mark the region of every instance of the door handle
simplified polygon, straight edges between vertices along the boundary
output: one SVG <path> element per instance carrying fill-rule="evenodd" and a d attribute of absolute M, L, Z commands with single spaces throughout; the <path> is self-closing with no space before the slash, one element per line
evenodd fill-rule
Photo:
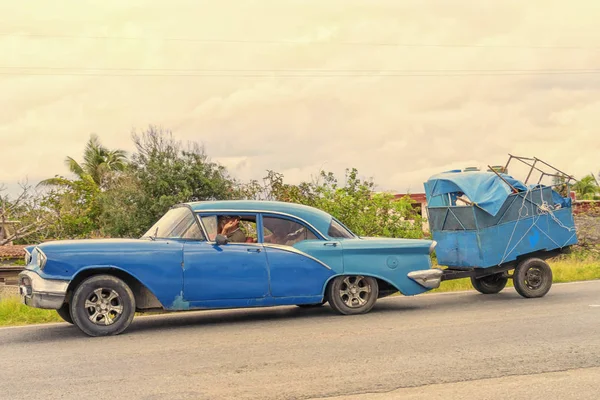
<path fill-rule="evenodd" d="M 337 245 L 337 243 L 333 242 L 328 242 L 324 243 L 324 246 L 331 246 L 336 247 Z"/>
<path fill-rule="evenodd" d="M 260 253 L 261 251 L 261 249 L 259 248 L 255 248 L 251 249 L 249 248 L 248 247 L 247 252 L 251 252 Z"/>

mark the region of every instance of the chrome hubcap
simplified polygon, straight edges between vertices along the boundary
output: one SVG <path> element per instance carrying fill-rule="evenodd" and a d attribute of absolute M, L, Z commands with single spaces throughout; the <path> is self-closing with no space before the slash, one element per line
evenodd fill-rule
<path fill-rule="evenodd" d="M 106 326 L 115 323 L 123 313 L 123 307 L 121 299 L 117 292 L 111 289 L 99 288 L 90 293 L 85 302 L 85 307 L 90 321 L 97 325 L 102 325 Z"/>
<path fill-rule="evenodd" d="M 353 308 L 364 306 L 368 301 L 371 295 L 371 288 L 363 276 L 351 276 L 344 279 L 340 288 L 340 297 L 346 306 Z"/>

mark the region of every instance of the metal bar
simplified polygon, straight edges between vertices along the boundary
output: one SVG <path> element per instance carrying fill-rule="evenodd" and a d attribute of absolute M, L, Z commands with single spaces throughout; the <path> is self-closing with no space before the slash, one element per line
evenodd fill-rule
<path fill-rule="evenodd" d="M 536 158 L 523 157 L 521 156 L 512 156 L 512 157 L 517 159 L 521 161 L 523 160 L 527 160 L 532 161 Z"/>
<path fill-rule="evenodd" d="M 471 206 L 475 203 L 473 203 L 467 200 L 457 197 L 457 201 L 460 201 L 470 206 Z"/>
<path fill-rule="evenodd" d="M 449 208 L 447 208 L 446 211 L 444 218 L 441 225 L 441 230 L 444 230 L 445 225 L 449 212 Z"/>
<path fill-rule="evenodd" d="M 471 270 L 459 270 L 445 269 L 447 270 L 443 270 L 442 281 L 458 279 L 470 277 L 475 275 L 475 274 L 474 270 L 470 269 Z"/>
<path fill-rule="evenodd" d="M 542 173 L 544 173 L 546 172 L 536 167 L 532 164 L 530 164 L 526 162 L 521 160 L 521 162 L 522 162 L 527 165 L 538 171 Z"/>
<path fill-rule="evenodd" d="M 473 268 L 459 269 L 459 267 L 450 267 L 443 270 L 443 274 L 441 280 L 443 281 L 459 279 L 471 277 L 479 278 L 495 274 L 509 271 L 515 268 L 516 263 L 512 261 L 505 264 L 499 266 L 480 268 Z"/>
<path fill-rule="evenodd" d="M 476 231 L 479 231 L 479 224 L 477 215 L 475 211 L 475 207 L 472 207 L 472 212 L 475 224 L 475 227 Z"/>
<path fill-rule="evenodd" d="M 533 165 L 531 165 L 531 168 L 528 175 L 527 174 L 527 178 L 526 178 L 524 183 L 527 184 L 528 181 L 535 167 L 535 162 L 536 164 L 537 160 L 534 160 Z"/>
<path fill-rule="evenodd" d="M 543 174 L 538 182 L 539 185 L 544 176 L 549 176 L 561 178 L 566 179 L 567 185 L 572 180 L 578 181 L 577 179 L 570 175 L 569 175 L 536 157 L 532 158 L 513 156 L 511 154 L 511 157 L 516 159 L 538 171 Z M 551 168 L 562 175 L 554 174 L 550 174 L 535 166 L 538 161 Z M 535 161 L 532 165 L 524 160 Z M 532 170 L 525 181 L 526 184 L 532 172 Z"/>
<path fill-rule="evenodd" d="M 452 210 L 450 207 L 449 209 L 448 209 L 459 223 L 461 226 L 463 230 L 467 230 L 466 229 L 460 220 Z"/>
<path fill-rule="evenodd" d="M 560 178 L 564 178 L 567 179 L 568 177 L 564 175 L 553 174 L 545 173 L 546 176 L 556 177 Z"/>
<path fill-rule="evenodd" d="M 515 201 L 516 201 L 517 197 L 521 197 L 518 195 L 513 197 L 513 201 L 510 204 L 502 214 L 499 219 L 497 223 L 494 225 L 500 225 L 502 222 L 504 218 L 504 217 L 508 211 L 512 206 Z"/>
<path fill-rule="evenodd" d="M 512 161 L 513 156 L 509 153 L 509 158 L 505 166 L 504 170 L 507 171 L 508 171 L 508 167 L 510 163 L 511 159 Z"/>
<path fill-rule="evenodd" d="M 504 181 L 513 191 L 513 193 L 518 193 L 518 190 L 507 181 L 496 171 L 489 165 L 488 164 L 488 168 Z"/>
<path fill-rule="evenodd" d="M 549 167 L 562 174 L 566 177 L 569 177 L 576 180 L 575 178 L 568 174 L 562 171 L 547 163 L 540 159 L 535 158 L 537 160 Z"/>

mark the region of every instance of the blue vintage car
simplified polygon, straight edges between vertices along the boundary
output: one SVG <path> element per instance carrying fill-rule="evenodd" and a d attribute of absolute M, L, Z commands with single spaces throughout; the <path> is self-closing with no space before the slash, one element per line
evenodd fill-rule
<path fill-rule="evenodd" d="M 405 295 L 415 295 L 440 286 L 442 270 L 431 268 L 430 255 L 435 246 L 435 241 L 359 237 L 330 215 L 315 208 L 290 203 L 259 201 L 209 201 L 183 204 L 173 207 L 140 239 L 79 240 L 47 242 L 27 249 L 26 268 L 19 276 L 20 292 L 24 303 L 33 307 L 57 310 L 62 319 L 78 326 L 83 332 L 92 336 L 113 335 L 123 332 L 133 320 L 134 313 L 160 309 L 169 311 L 290 305 L 313 307 L 329 302 L 332 309 L 341 314 L 357 314 L 369 312 L 378 298 L 400 291 Z"/>

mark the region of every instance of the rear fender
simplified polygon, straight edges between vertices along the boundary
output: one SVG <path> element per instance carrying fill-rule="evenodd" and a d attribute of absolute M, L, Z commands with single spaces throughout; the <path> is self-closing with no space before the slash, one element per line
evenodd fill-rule
<path fill-rule="evenodd" d="M 373 278 L 377 280 L 379 285 L 379 294 L 378 298 L 385 297 L 396 292 L 401 292 L 398 287 L 382 277 L 370 274 L 359 274 L 359 275 Z M 327 288 L 330 283 L 336 278 L 342 276 L 355 276 L 351 274 L 339 274 L 331 277 L 324 284 L 322 293 L 324 298 L 326 298 Z"/>

